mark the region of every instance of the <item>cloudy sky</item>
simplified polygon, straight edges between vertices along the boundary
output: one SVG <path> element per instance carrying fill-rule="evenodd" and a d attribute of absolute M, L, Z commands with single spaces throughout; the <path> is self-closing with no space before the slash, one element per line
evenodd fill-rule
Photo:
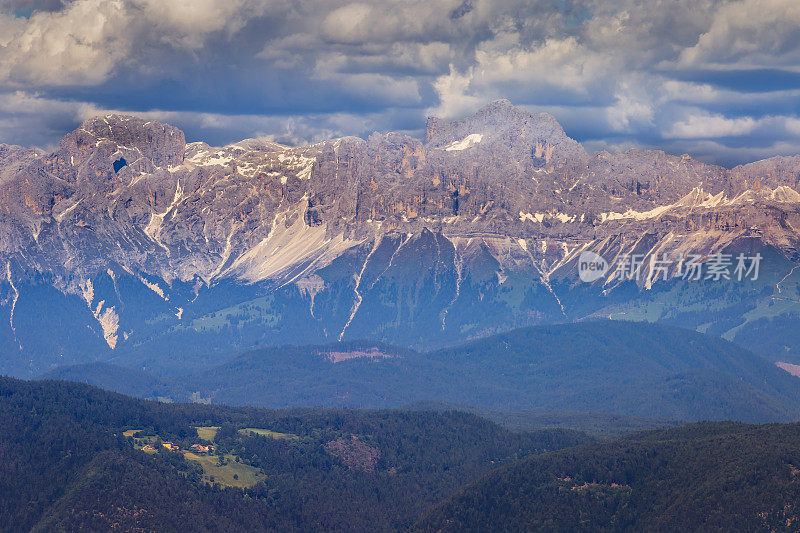
<path fill-rule="evenodd" d="M 0 0 L 0 142 L 48 147 L 83 120 L 95 114 L 124 111 L 170 122 L 186 130 L 188 139 L 222 144 L 246 137 L 268 136 L 288 144 L 392 130 L 421 136 L 426 114 L 458 118 L 499 97 L 534 111 L 549 111 L 590 150 L 654 147 L 728 165 L 775 155 L 800 153 L 800 1 L 794 0 L 377 0 L 358 2 L 337 0 Z"/>

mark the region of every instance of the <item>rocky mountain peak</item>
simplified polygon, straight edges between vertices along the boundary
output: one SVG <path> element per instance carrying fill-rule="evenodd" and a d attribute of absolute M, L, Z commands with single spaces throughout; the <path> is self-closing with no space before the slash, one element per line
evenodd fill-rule
<path fill-rule="evenodd" d="M 449 143 L 460 139 L 467 135 L 481 135 L 487 137 L 506 137 L 515 133 L 530 136 L 538 137 L 544 140 L 552 139 L 559 141 L 567 137 L 563 129 L 554 117 L 545 113 L 531 114 L 507 100 L 501 99 L 492 102 L 481 108 L 472 115 L 459 120 L 451 121 L 435 117 L 429 117 L 427 127 L 426 144 L 440 145 Z"/>
<path fill-rule="evenodd" d="M 730 172 L 735 192 L 739 193 L 748 189 L 759 189 L 763 187 L 772 189 L 784 185 L 796 188 L 800 187 L 800 156 L 778 156 L 734 167 Z"/>
<path fill-rule="evenodd" d="M 478 147 L 479 151 L 487 150 L 494 154 L 499 154 L 530 166 L 531 172 L 544 173 L 573 174 L 586 166 L 588 155 L 580 144 L 566 135 L 565 131 L 554 117 L 546 113 L 533 114 L 502 99 L 489 103 L 474 114 L 461 120 L 449 121 L 433 117 L 428 120 L 427 128 L 426 145 L 429 149 L 440 149 L 458 155 L 468 148 Z"/>
<path fill-rule="evenodd" d="M 84 122 L 80 127 L 63 138 L 60 146 L 63 157 L 68 155 L 73 166 L 77 157 L 77 161 L 82 161 L 98 150 L 104 156 L 119 156 L 115 161 L 122 159 L 129 164 L 140 158 L 145 158 L 156 167 L 168 167 L 180 165 L 183 161 L 186 143 L 184 133 L 178 128 L 162 123 L 125 115 L 109 115 L 90 119 Z"/>

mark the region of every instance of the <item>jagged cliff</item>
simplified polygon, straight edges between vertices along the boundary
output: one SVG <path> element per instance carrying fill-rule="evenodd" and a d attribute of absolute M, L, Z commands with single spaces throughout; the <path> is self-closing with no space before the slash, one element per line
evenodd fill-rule
<path fill-rule="evenodd" d="M 774 158 L 730 170 L 653 150 L 589 154 L 548 114 L 531 115 L 501 99 L 460 121 L 428 120 L 425 142 L 395 133 L 332 140 L 309 146 L 289 147 L 262 140 L 246 140 L 223 147 L 185 142 L 184 134 L 172 126 L 125 116 L 96 117 L 65 137 L 53 153 L 0 145 L 0 254 L 5 280 L 0 289 L 7 319 L 0 322 L 0 343 L 9 354 L 2 370 L 19 374 L 36 373 L 56 364 L 100 357 L 134 364 L 181 367 L 189 353 L 201 364 L 222 352 L 262 344 L 370 337 L 422 347 L 481 335 L 519 325 L 578 319 L 597 314 L 673 321 L 736 338 L 767 320 L 782 321 L 800 311 L 787 297 L 798 255 L 800 158 Z M 675 266 L 659 282 L 649 265 L 650 257 L 702 256 L 735 251 L 767 256 L 759 283 L 734 285 L 685 284 Z M 581 284 L 577 274 L 578 257 L 589 249 L 611 260 L 632 252 L 644 257 L 637 278 L 626 284 L 610 275 L 590 284 Z"/>

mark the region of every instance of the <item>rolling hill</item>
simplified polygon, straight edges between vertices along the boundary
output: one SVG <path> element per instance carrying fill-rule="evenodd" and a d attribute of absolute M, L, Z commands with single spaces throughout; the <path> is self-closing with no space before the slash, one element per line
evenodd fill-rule
<path fill-rule="evenodd" d="M 800 470 L 800 424 L 753 426 L 731 423 L 703 423 L 673 429 L 638 434 L 615 441 L 585 445 L 563 451 L 530 458 L 492 472 L 433 510 L 413 530 L 420 531 L 681 531 L 796 531 L 800 522 Z"/>
<path fill-rule="evenodd" d="M 140 530 L 145 531 L 389 531 L 406 529 L 422 516 L 425 509 L 496 467 L 531 454 L 571 446 L 589 440 L 584 434 L 563 429 L 516 434 L 471 414 L 396 411 L 312 410 L 271 411 L 260 409 L 161 403 L 135 399 L 80 384 L 50 381 L 27 382 L 0 377 L 0 531 Z M 213 454 L 191 449 L 192 445 L 214 445 Z M 246 472 L 255 472 L 248 481 L 243 477 Z"/>
<path fill-rule="evenodd" d="M 515 433 L 474 415 L 456 412 L 329 409 L 272 410 L 192 404 L 167 404 L 130 398 L 85 385 L 51 381 L 27 382 L 0 377 L 0 529 L 7 531 L 98 530 L 195 531 L 386 531 L 559 530 L 569 531 L 684 530 L 699 527 L 705 530 L 794 531 L 800 519 L 800 424 L 749 425 L 731 422 L 711 422 L 638 433 L 614 440 L 596 441 L 579 432 L 557 429 Z M 213 445 L 211 453 L 191 446 Z"/>
<path fill-rule="evenodd" d="M 625 416 L 682 420 L 731 419 L 750 422 L 789 421 L 800 419 L 800 381 L 762 358 L 727 341 L 688 330 L 656 324 L 613 321 L 588 321 L 580 323 L 524 328 L 426 354 L 379 344 L 355 342 L 321 346 L 270 348 L 250 352 L 216 367 L 174 378 L 165 377 L 151 395 L 237 405 L 249 405 L 276 408 L 294 406 L 400 407 L 412 402 L 429 401 L 499 411 L 570 411 L 612 413 Z M 47 376 L 84 381 L 126 392 L 149 389 L 152 377 L 139 387 L 118 377 L 110 377 L 104 369 L 89 366 L 58 371 Z M 117 370 L 132 379 L 132 372 Z"/>

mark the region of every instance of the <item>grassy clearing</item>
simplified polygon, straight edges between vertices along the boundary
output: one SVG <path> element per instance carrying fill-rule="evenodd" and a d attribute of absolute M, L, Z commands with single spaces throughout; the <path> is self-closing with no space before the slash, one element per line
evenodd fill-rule
<path fill-rule="evenodd" d="M 790 297 L 785 297 L 773 296 L 769 299 L 760 301 L 754 309 L 744 314 L 745 322 L 725 332 L 722 337 L 728 340 L 734 339 L 737 333 L 747 325 L 762 318 L 774 318 L 784 314 L 800 314 L 800 301 Z"/>
<path fill-rule="evenodd" d="M 150 445 L 151 448 L 157 437 L 148 437 L 140 438 L 134 437 L 134 449 L 141 451 L 148 454 L 153 454 L 158 453 L 156 449 L 145 449 L 145 446 Z M 142 430 L 132 430 L 138 432 Z M 127 435 L 128 431 L 125 436 L 130 436 Z M 132 436 L 133 434 L 129 435 Z"/>
<path fill-rule="evenodd" d="M 213 482 L 224 486 L 233 487 L 246 488 L 251 487 L 266 477 L 259 470 L 253 467 L 236 461 L 236 456 L 230 455 L 225 455 L 222 466 L 220 464 L 219 457 L 210 455 L 204 456 L 193 454 L 195 453 L 187 452 L 183 454 L 187 460 L 196 461 L 203 467 L 203 481 L 211 483 L 213 477 Z"/>
<path fill-rule="evenodd" d="M 197 433 L 199 438 L 206 441 L 214 442 L 216 435 L 220 428 L 219 426 L 209 426 L 207 427 L 196 427 Z"/>
<path fill-rule="evenodd" d="M 251 300 L 196 318 L 188 324 L 176 327 L 176 329 L 200 331 L 218 331 L 234 323 L 239 324 L 259 322 L 269 326 L 275 325 L 280 317 L 274 313 L 272 306 L 274 302 L 274 296 L 265 296 Z"/>
<path fill-rule="evenodd" d="M 277 439 L 290 439 L 294 440 L 300 438 L 296 435 L 292 434 L 275 432 L 267 429 L 255 428 L 246 428 L 238 430 L 238 432 L 243 435 L 255 434 L 256 435 L 269 437 Z"/>
<path fill-rule="evenodd" d="M 210 483 L 215 483 L 225 487 L 233 487 L 246 488 L 251 487 L 266 477 L 258 468 L 245 464 L 235 455 L 227 454 L 220 459 L 219 455 L 208 454 L 210 455 L 200 454 L 181 449 L 172 451 L 182 453 L 186 460 L 198 462 L 203 470 L 203 482 Z M 155 454 L 164 451 L 160 445 L 153 444 L 160 440 L 158 436 L 149 436 L 141 438 L 134 437 L 135 449 L 151 454 Z M 199 439 L 213 442 L 220 427 L 216 426 L 196 427 Z M 132 436 L 143 430 L 129 430 L 125 432 L 125 436 Z M 276 438 L 291 438 L 296 436 L 285 434 L 275 433 Z M 258 431 L 269 431 L 267 430 L 254 430 Z M 145 449 L 146 445 L 150 449 Z M 156 449 L 151 448 L 156 445 Z"/>

